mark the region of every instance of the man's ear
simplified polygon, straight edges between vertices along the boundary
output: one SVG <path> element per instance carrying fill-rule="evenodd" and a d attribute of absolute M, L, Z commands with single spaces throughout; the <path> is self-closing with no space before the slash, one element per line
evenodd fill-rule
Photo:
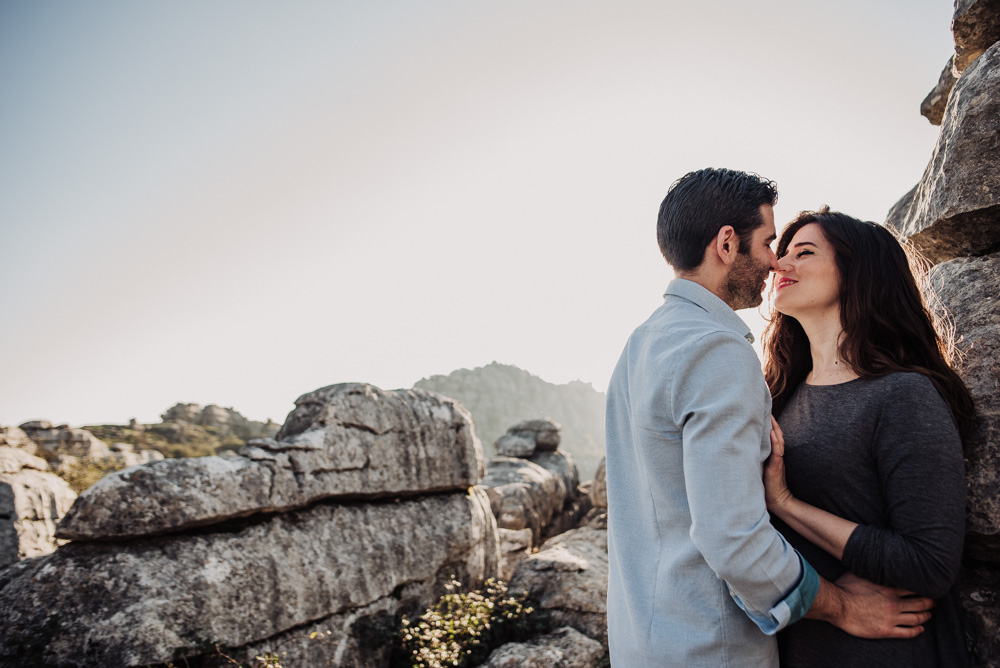
<path fill-rule="evenodd" d="M 715 240 L 715 251 L 719 258 L 724 264 L 728 265 L 734 262 L 739 250 L 739 238 L 732 226 L 726 225 L 721 228 L 718 233 Z"/>

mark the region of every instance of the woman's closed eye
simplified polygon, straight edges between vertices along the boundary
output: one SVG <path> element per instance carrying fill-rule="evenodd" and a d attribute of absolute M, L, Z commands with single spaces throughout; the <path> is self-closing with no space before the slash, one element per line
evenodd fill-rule
<path fill-rule="evenodd" d="M 811 255 L 814 253 L 810 250 L 806 250 L 804 249 L 797 253 L 795 257 L 798 259 L 806 255 Z"/>

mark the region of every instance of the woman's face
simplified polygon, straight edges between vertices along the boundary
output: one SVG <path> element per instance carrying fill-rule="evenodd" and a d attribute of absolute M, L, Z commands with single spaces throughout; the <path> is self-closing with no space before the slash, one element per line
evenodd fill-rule
<path fill-rule="evenodd" d="M 777 270 L 774 279 L 776 289 L 774 305 L 777 311 L 798 319 L 807 315 L 819 315 L 835 310 L 839 313 L 839 273 L 836 265 L 834 250 L 823 234 L 818 224 L 808 223 L 797 231 L 786 249 L 786 254 L 777 260 Z"/>

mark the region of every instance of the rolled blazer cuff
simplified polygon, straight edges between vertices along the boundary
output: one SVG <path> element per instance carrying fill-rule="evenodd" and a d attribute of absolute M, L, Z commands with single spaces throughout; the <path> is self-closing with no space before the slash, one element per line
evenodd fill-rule
<path fill-rule="evenodd" d="M 804 617 L 813 603 L 818 593 L 820 585 L 819 576 L 810 564 L 796 551 L 802 568 L 802 572 L 798 582 L 782 600 L 778 601 L 767 613 L 747 607 L 737 593 L 730 587 L 728 592 L 737 604 L 760 629 L 767 635 L 773 635 L 782 629 Z"/>

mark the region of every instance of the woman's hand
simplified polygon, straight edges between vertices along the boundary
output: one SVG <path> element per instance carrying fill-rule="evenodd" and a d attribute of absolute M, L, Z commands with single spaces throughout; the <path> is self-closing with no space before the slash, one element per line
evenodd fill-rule
<path fill-rule="evenodd" d="M 771 416 L 772 429 L 770 433 L 771 447 L 771 454 L 765 464 L 763 479 L 764 483 L 766 504 L 769 511 L 776 512 L 789 502 L 794 499 L 786 484 L 784 462 L 784 442 L 783 433 L 775 418 Z"/>

